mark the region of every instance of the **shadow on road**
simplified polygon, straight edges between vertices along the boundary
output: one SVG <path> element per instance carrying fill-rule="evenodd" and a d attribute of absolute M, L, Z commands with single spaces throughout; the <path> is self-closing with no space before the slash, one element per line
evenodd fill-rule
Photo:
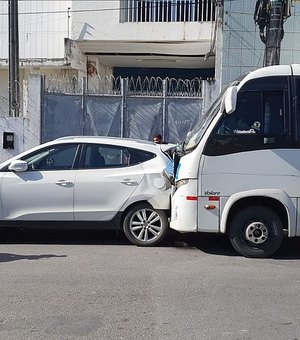
<path fill-rule="evenodd" d="M 54 244 L 85 245 L 130 245 L 130 243 L 121 232 L 111 231 L 87 230 L 75 230 L 43 229 L 6 229 L 0 230 L 0 244 Z"/>
<path fill-rule="evenodd" d="M 231 244 L 227 235 L 223 235 L 215 234 L 198 233 L 196 234 L 192 234 L 180 235 L 180 242 L 177 236 L 177 241 L 174 242 L 175 246 L 177 245 L 183 244 L 183 246 L 196 248 L 199 250 L 212 255 L 235 256 L 241 257 L 241 255 L 235 251 Z M 300 238 L 299 237 L 295 238 L 285 238 L 279 250 L 271 257 L 272 259 L 281 260 L 300 259 Z"/>
<path fill-rule="evenodd" d="M 37 260 L 46 258 L 61 257 L 68 257 L 65 255 L 56 255 L 52 254 L 36 255 L 23 255 L 7 253 L 0 253 L 0 263 L 3 262 L 9 262 L 21 260 Z"/>
<path fill-rule="evenodd" d="M 8 230 L 0 230 L 0 244 L 55 244 L 88 245 L 112 245 L 125 246 L 132 245 L 126 238 L 122 232 L 110 231 L 88 230 L 25 230 L 12 229 Z M 199 233 L 182 234 L 172 231 L 160 245 L 159 247 L 191 248 L 196 249 L 205 253 L 213 255 L 233 256 L 241 256 L 235 251 L 226 235 Z M 300 259 L 300 238 L 287 239 L 286 237 L 281 247 L 272 258 L 279 260 Z M 57 255 L 33 255 L 26 258 L 34 260 L 45 257 L 54 257 Z M 3 262 L 1 255 L 11 255 L 11 261 L 15 261 L 14 256 L 19 257 L 18 260 L 22 260 L 22 255 L 8 254 L 0 254 L 0 262 Z M 9 261 L 9 256 L 7 256 L 5 261 Z"/>
<path fill-rule="evenodd" d="M 299 248 L 300 242 L 300 237 L 295 237 L 297 238 L 285 239 L 280 249 L 276 252 L 272 258 L 275 259 L 283 260 L 300 259 L 300 246 Z"/>
<path fill-rule="evenodd" d="M 201 233 L 192 234 L 185 234 L 177 235 L 175 240 L 174 245 L 178 247 L 190 247 L 195 248 L 203 252 L 214 255 L 235 256 L 240 256 L 232 247 L 226 235 L 209 234 L 205 233 L 201 234 Z"/>

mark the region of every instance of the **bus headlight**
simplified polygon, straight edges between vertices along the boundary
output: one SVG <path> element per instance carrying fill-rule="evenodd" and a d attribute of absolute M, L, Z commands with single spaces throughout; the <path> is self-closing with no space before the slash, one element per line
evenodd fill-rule
<path fill-rule="evenodd" d="M 175 183 L 176 190 L 177 189 L 182 186 L 188 184 L 189 180 L 187 179 L 182 179 L 178 181 Z"/>

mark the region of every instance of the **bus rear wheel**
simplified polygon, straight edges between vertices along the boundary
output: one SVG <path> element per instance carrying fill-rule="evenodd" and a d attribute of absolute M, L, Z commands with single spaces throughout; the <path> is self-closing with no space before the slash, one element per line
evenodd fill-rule
<path fill-rule="evenodd" d="M 283 225 L 278 215 L 274 211 L 267 207 L 259 206 L 250 206 L 239 211 L 234 217 L 230 225 L 229 236 L 232 245 L 238 253 L 246 257 L 259 258 L 263 258 L 268 257 L 275 253 L 279 248 L 283 240 Z"/>

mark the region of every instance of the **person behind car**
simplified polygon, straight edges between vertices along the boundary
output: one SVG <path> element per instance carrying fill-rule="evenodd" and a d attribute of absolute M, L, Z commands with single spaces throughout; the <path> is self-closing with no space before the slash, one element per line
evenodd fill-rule
<path fill-rule="evenodd" d="M 161 144 L 163 143 L 161 134 L 158 134 L 154 136 L 153 139 L 154 143 Z"/>

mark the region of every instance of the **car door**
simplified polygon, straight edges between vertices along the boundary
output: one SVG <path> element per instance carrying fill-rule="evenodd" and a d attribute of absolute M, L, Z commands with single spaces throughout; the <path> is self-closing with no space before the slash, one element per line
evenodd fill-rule
<path fill-rule="evenodd" d="M 28 170 L 24 172 L 15 172 L 7 170 L 2 181 L 1 192 L 4 220 L 25 220 L 29 221 L 40 220 L 73 220 L 73 194 L 76 171 L 74 167 L 78 146 L 77 144 L 63 144 L 59 145 L 54 145 L 39 150 L 21 158 L 28 163 Z"/>
<path fill-rule="evenodd" d="M 74 191 L 74 214 L 75 220 L 92 220 L 107 221 L 112 219 L 140 184 L 144 176 L 144 172 L 140 164 L 133 159 L 133 151 L 128 148 L 114 145 L 86 144 L 82 157 L 82 161 L 77 173 Z"/>

